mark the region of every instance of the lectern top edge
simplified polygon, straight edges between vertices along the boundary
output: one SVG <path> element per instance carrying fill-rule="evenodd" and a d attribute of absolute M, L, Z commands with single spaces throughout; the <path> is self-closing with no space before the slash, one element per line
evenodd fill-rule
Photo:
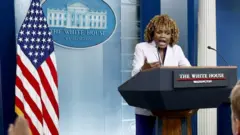
<path fill-rule="evenodd" d="M 158 68 L 160 67 L 155 68 L 147 69 L 140 72 L 145 72 L 154 70 L 159 69 L 237 69 L 237 66 L 180 66 L 182 67 L 178 66 L 161 66 L 163 67 Z"/>
<path fill-rule="evenodd" d="M 238 67 L 236 66 L 180 66 L 182 67 L 176 66 L 161 66 L 163 67 L 159 67 L 163 69 L 170 68 L 174 68 L 179 69 L 183 68 L 184 69 L 188 68 L 195 69 L 204 69 L 202 68 L 209 69 L 214 68 L 214 69 L 218 68 L 217 69 L 225 68 L 223 69 L 234 69 Z M 158 69 L 156 68 L 151 68 L 154 69 Z M 151 70 L 150 68 L 149 70 Z"/>
<path fill-rule="evenodd" d="M 164 66 L 160 68 L 185 68 L 183 69 L 190 68 L 196 68 L 194 69 L 203 68 L 208 68 L 206 69 L 213 68 L 237 68 L 237 66 L 190 66 L 192 67 L 186 66 L 180 66 L 182 67 L 174 66 Z"/>

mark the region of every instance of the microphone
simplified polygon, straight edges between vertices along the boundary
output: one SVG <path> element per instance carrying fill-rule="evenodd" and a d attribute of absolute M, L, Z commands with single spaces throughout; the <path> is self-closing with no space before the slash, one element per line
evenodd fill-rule
<path fill-rule="evenodd" d="M 160 57 L 160 47 L 156 46 L 158 55 L 159 61 L 158 59 L 160 66 L 162 66 L 161 60 Z"/>
<path fill-rule="evenodd" d="M 229 64 L 228 63 L 224 58 L 216 49 L 211 47 L 212 46 L 207 46 L 208 49 L 213 50 L 223 59 L 221 60 L 225 60 L 224 61 L 228 66 Z"/>

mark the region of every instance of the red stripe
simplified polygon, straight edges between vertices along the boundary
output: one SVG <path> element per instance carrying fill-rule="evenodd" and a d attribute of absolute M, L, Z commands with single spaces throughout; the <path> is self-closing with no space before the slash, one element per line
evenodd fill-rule
<path fill-rule="evenodd" d="M 52 135 L 58 135 L 58 133 L 59 135 L 58 130 L 55 125 L 46 108 L 44 104 L 45 103 L 42 103 L 43 107 L 43 116 L 46 123 L 48 127 L 48 128 L 50 131 Z"/>
<path fill-rule="evenodd" d="M 23 108 L 24 108 L 24 105 L 23 104 L 17 96 L 15 96 L 15 103 L 17 107 L 22 111 L 23 114 L 25 111 Z M 20 108 L 21 108 L 22 109 L 20 109 Z"/>
<path fill-rule="evenodd" d="M 42 69 L 42 67 L 40 67 L 39 66 L 38 71 L 40 78 L 41 82 L 46 93 L 53 107 L 58 118 L 59 118 L 59 110 L 57 101 L 50 86 L 48 81 Z"/>
<path fill-rule="evenodd" d="M 27 102 L 34 113 L 41 124 L 43 124 L 42 114 L 40 110 L 37 106 L 35 102 L 33 101 L 28 92 L 24 87 L 22 83 L 22 82 L 18 76 L 16 76 L 16 84 L 17 86 L 23 94 L 24 96 L 25 101 Z"/>
<path fill-rule="evenodd" d="M 226 80 L 226 78 L 179 78 L 181 79 L 177 79 L 177 81 L 194 81 L 207 80 Z"/>
<path fill-rule="evenodd" d="M 30 118 L 25 111 L 23 104 L 20 99 L 16 96 L 15 97 L 15 101 L 16 105 L 24 114 L 24 116 L 28 121 L 29 126 L 32 133 L 32 135 L 40 135 L 40 134 L 36 128 L 33 124 L 32 120 Z"/>
<path fill-rule="evenodd" d="M 48 57 L 46 60 L 47 65 L 48 65 L 53 78 L 56 86 L 58 87 L 58 78 L 56 69 L 52 61 L 51 57 Z"/>
<path fill-rule="evenodd" d="M 17 63 L 26 79 L 30 81 L 29 82 L 36 91 L 39 96 L 42 95 L 40 93 L 40 89 L 39 84 L 35 78 L 34 79 L 34 75 L 33 77 L 30 71 L 29 73 L 28 67 L 27 69 L 25 66 L 22 62 L 19 55 L 17 55 Z"/>

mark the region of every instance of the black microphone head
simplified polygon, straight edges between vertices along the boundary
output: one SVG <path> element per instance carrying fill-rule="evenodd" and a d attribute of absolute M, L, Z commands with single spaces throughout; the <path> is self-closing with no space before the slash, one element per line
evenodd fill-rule
<path fill-rule="evenodd" d="M 216 49 L 211 47 L 212 46 L 207 46 L 207 48 L 212 50 L 216 51 L 216 52 L 224 61 L 228 66 L 229 64 L 228 63 L 223 57 Z"/>

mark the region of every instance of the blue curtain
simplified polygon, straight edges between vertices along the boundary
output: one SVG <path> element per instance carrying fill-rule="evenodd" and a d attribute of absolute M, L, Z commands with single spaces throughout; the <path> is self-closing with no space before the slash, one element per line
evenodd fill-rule
<path fill-rule="evenodd" d="M 9 123 L 13 122 L 15 118 L 14 107 L 14 98 L 15 80 L 16 60 L 15 36 L 14 4 L 14 0 L 4 0 L 0 5 L 0 15 L 2 19 L 0 22 L 0 31 L 1 29 L 0 36 L 0 41 L 1 45 L 0 46 L 1 72 L 1 88 L 2 99 L 0 99 L 0 101 L 2 104 L 2 108 L 0 108 L 3 116 L 3 121 L 0 126 L 0 135 L 7 134 L 7 130 Z"/>

